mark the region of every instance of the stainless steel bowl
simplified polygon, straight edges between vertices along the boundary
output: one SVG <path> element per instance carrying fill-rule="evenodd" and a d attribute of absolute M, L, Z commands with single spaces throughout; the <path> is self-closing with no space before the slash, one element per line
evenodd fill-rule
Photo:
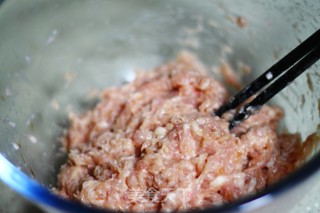
<path fill-rule="evenodd" d="M 315 31 L 320 25 L 320 1 L 308 0 L 276 0 L 272 1 L 256 0 L 239 1 L 235 0 L 205 0 L 201 1 L 187 0 L 164 0 L 160 1 L 142 0 L 94 0 L 90 1 L 78 0 L 57 0 L 53 1 L 39 0 L 6 0 L 0 6 L 0 153 L 6 158 L 0 158 L 0 178 L 13 189 L 44 210 L 50 212 L 84 212 L 89 209 L 81 205 L 62 200 L 51 194 L 49 190 L 56 182 L 56 174 L 65 157 L 57 138 L 62 134 L 63 129 L 67 124 L 67 113 L 72 110 L 81 113 L 97 101 L 91 97 L 95 90 L 122 83 L 131 79 L 135 68 L 148 68 L 153 67 L 174 57 L 180 51 L 186 49 L 196 54 L 208 68 L 219 65 L 222 58 L 235 67 L 240 63 L 248 64 L 254 72 L 242 78 L 245 84 L 268 68 L 278 59 Z M 285 108 L 286 115 L 282 125 L 284 131 L 299 132 L 304 140 L 311 133 L 319 133 L 320 115 L 320 78 L 318 63 L 271 101 Z M 311 176 L 320 167 L 312 160 L 290 179 L 256 196 L 219 209 L 237 211 L 268 211 L 280 208 L 283 212 L 299 199 L 298 193 L 306 192 L 315 180 Z M 0 208 L 4 212 L 21 212 L 26 210 L 25 201 L 1 184 L 1 194 Z M 237 22 L 238 17 L 243 17 L 247 24 L 243 26 Z M 314 156 L 319 157 L 319 151 L 314 150 Z M 286 206 L 280 206 L 280 202 L 286 202 Z"/>

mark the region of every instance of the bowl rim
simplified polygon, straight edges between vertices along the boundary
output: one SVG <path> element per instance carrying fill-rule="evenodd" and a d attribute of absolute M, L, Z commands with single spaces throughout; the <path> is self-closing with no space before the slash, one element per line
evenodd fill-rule
<path fill-rule="evenodd" d="M 95 207 L 91 207 L 81 203 L 65 199 L 55 194 L 44 186 L 28 176 L 16 167 L 0 153 L 0 179 L 11 188 L 33 203 L 44 209 L 50 209 L 62 212 L 77 213 L 85 212 L 98 213 L 104 213 L 113 212 L 115 211 Z M 300 184 L 305 180 L 309 178 L 318 171 L 320 170 L 320 153 L 318 152 L 300 167 L 288 176 L 276 183 L 253 195 L 247 196 L 233 202 L 228 203 L 224 205 L 209 207 L 205 209 L 190 209 L 183 212 L 201 212 L 205 213 L 214 212 L 218 213 L 223 212 L 243 212 L 260 208 L 272 202 L 277 197 L 287 191 L 291 190 L 296 186 Z"/>

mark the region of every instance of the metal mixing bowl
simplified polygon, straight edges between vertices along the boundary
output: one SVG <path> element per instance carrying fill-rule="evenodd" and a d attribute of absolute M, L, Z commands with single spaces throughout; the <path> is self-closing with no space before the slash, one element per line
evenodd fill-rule
<path fill-rule="evenodd" d="M 235 0 L 174 0 L 153 1 L 149 0 L 67 0 L 24 0 L 6 0 L 0 6 L 0 152 L 4 158 L 0 157 L 0 178 L 7 185 L 43 209 L 49 212 L 86 212 L 90 209 L 81 205 L 60 199 L 50 193 L 49 189 L 56 184 L 56 175 L 65 157 L 58 139 L 67 124 L 67 115 L 70 110 L 80 113 L 91 107 L 97 101 L 93 98 L 95 91 L 109 86 L 121 84 L 132 79 L 135 68 L 151 68 L 175 57 L 178 52 L 186 49 L 196 54 L 208 68 L 219 65 L 222 59 L 226 60 L 235 68 L 241 63 L 249 65 L 254 72 L 241 78 L 243 82 L 247 83 L 270 66 L 278 59 L 319 28 L 320 18 L 320 1 L 308 0 L 276 0 L 272 1 L 256 0 L 239 1 Z M 300 132 L 302 139 L 313 133 L 320 133 L 319 127 L 320 119 L 320 78 L 318 63 L 271 101 L 284 108 L 286 115 L 282 123 L 283 131 Z M 318 170 L 319 165 L 315 162 L 320 153 L 315 149 L 312 159 L 302 169 L 285 181 L 257 195 L 220 208 L 215 210 L 254 211 L 259 208 L 259 212 L 281 209 L 282 213 L 299 198 L 299 194 L 307 191 L 315 180 L 310 176 Z M 8 190 L 7 186 L 1 185 L 1 196 L 0 205 L 3 212 L 20 212 L 28 210 L 18 204 L 26 202 Z M 242 16 L 246 23 L 244 27 L 236 23 Z M 286 201 L 285 207 L 279 205 Z"/>

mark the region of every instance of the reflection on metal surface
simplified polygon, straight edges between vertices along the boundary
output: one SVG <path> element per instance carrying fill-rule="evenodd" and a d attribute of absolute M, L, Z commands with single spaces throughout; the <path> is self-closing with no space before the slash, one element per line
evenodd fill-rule
<path fill-rule="evenodd" d="M 274 60 L 272 53 L 276 52 L 279 57 L 296 45 L 314 30 L 320 23 L 319 9 L 320 1 L 282 0 L 269 1 L 257 0 L 250 0 L 239 2 L 235 0 L 227 0 L 223 1 L 209 0 L 196 4 L 194 0 L 154 1 L 147 3 L 143 0 L 121 1 L 116 0 L 100 1 L 57 0 L 53 1 L 39 0 L 30 0 L 26 1 L 14 0 L 6 1 L 0 0 L 0 36 L 1 40 L 0 51 L 0 150 L 13 164 L 21 169 L 28 177 L 0 156 L 0 169 L 2 177 L 12 188 L 16 187 L 26 193 L 18 183 L 35 186 L 41 192 L 33 203 L 43 203 L 47 197 L 52 198 L 50 206 L 55 209 L 57 203 L 68 208 L 68 202 L 57 200 L 44 186 L 54 185 L 56 172 L 59 168 L 61 156 L 56 138 L 67 125 L 67 108 L 78 112 L 81 106 L 89 106 L 82 103 L 85 94 L 96 96 L 94 90 L 121 84 L 124 80 L 129 81 L 133 78 L 131 69 L 152 67 L 170 58 L 183 48 L 192 49 L 209 68 L 219 63 L 221 48 L 226 45 L 231 48 L 224 51 L 233 66 L 239 60 L 251 66 L 253 72 L 243 80 L 248 81 L 271 64 Z M 291 132 L 301 132 L 303 139 L 315 131 L 320 118 L 319 83 L 319 69 L 313 69 L 310 78 L 313 88 L 313 94 L 307 88 L 307 76 L 293 85 L 274 101 L 285 109 L 284 126 Z M 240 28 L 225 18 L 228 14 L 234 17 L 243 16 L 247 21 L 246 28 Z M 1 191 L 0 206 L 4 206 L 9 193 Z M 199 42 L 199 48 L 189 47 L 193 37 Z M 39 184 L 32 181 L 29 166 L 32 168 Z M 16 181 L 10 179 L 12 171 L 17 173 Z M 285 208 L 296 203 L 286 200 Z M 17 207 L 20 203 L 17 198 L 14 203 Z M 268 207 L 275 207 L 273 200 Z M 284 196 L 291 196 L 289 190 Z M 286 212 L 282 207 L 280 212 Z M 20 158 L 21 153 L 25 161 Z"/>
<path fill-rule="evenodd" d="M 256 209 L 257 209 L 264 206 L 268 204 L 274 199 L 272 195 L 269 194 L 247 203 L 240 206 L 239 209 L 242 211 L 247 212 L 245 211 L 250 211 Z"/>

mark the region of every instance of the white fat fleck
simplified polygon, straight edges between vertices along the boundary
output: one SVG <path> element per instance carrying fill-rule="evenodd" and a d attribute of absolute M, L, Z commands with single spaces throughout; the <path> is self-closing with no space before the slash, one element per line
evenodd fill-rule
<path fill-rule="evenodd" d="M 269 71 L 266 75 L 266 79 L 271 80 L 273 78 L 273 74 L 270 72 Z"/>
<path fill-rule="evenodd" d="M 12 143 L 13 146 L 15 150 L 19 150 L 19 148 L 20 148 L 18 144 L 14 143 Z"/>
<path fill-rule="evenodd" d="M 273 158 L 271 158 L 271 159 L 267 164 L 266 166 L 268 167 L 272 167 L 274 164 L 275 163 L 275 159 Z"/>
<path fill-rule="evenodd" d="M 128 156 L 126 157 L 121 157 L 120 161 L 125 161 L 130 160 L 131 161 L 135 159 L 137 157 L 133 156 Z"/>
<path fill-rule="evenodd" d="M 197 122 L 199 125 L 204 125 L 206 122 L 204 118 L 199 118 L 198 117 Z"/>
<path fill-rule="evenodd" d="M 183 126 L 183 130 L 186 131 L 188 131 L 190 129 L 190 125 L 188 124 L 184 124 Z"/>
<path fill-rule="evenodd" d="M 238 187 L 239 186 L 241 188 L 243 188 L 245 183 L 244 181 L 245 177 L 246 176 L 242 173 L 239 173 L 234 175 L 236 181 L 235 181 Z"/>
<path fill-rule="evenodd" d="M 219 187 L 223 184 L 228 181 L 228 178 L 225 176 L 222 175 L 217 177 L 210 183 L 210 186 L 214 188 Z"/>
<path fill-rule="evenodd" d="M 248 190 L 249 192 L 254 191 L 257 183 L 256 179 L 252 178 L 249 183 Z"/>
<path fill-rule="evenodd" d="M 98 125 L 99 128 L 104 129 L 109 127 L 109 123 L 105 121 L 101 121 L 103 122 L 99 122 Z"/>
<path fill-rule="evenodd" d="M 151 131 L 149 131 L 146 133 L 145 140 L 151 140 L 153 137 L 153 135 Z"/>
<path fill-rule="evenodd" d="M 202 130 L 196 121 L 192 121 L 194 122 L 191 122 L 191 126 L 194 133 L 200 136 L 202 136 L 203 132 Z"/>
<path fill-rule="evenodd" d="M 31 57 L 27 55 L 24 57 L 24 58 L 27 64 L 29 64 L 31 61 Z"/>
<path fill-rule="evenodd" d="M 154 132 L 159 138 L 164 138 L 165 137 L 167 133 L 167 129 L 163 127 L 157 127 Z"/>
<path fill-rule="evenodd" d="M 166 129 L 170 131 L 171 130 L 175 127 L 174 126 L 172 123 L 168 123 L 167 122 Z"/>
<path fill-rule="evenodd" d="M 13 95 L 12 94 L 11 90 L 7 87 L 5 89 L 5 96 L 9 97 L 9 96 Z"/>
<path fill-rule="evenodd" d="M 12 126 L 10 127 L 15 128 L 16 127 L 16 123 L 15 123 L 11 121 L 8 122 L 9 126 Z"/>
<path fill-rule="evenodd" d="M 27 136 L 30 142 L 34 144 L 38 143 L 37 142 L 37 138 L 36 137 L 32 135 L 29 135 Z"/>
<path fill-rule="evenodd" d="M 172 192 L 168 194 L 166 198 L 171 201 L 174 202 L 176 199 L 176 194 Z"/>
<path fill-rule="evenodd" d="M 204 79 L 200 82 L 199 89 L 204 90 L 208 89 L 209 85 L 210 87 L 210 81 L 208 79 Z"/>
<path fill-rule="evenodd" d="M 139 99 L 143 98 L 143 94 L 140 92 L 136 92 L 132 94 L 131 93 L 131 98 L 134 99 Z"/>

